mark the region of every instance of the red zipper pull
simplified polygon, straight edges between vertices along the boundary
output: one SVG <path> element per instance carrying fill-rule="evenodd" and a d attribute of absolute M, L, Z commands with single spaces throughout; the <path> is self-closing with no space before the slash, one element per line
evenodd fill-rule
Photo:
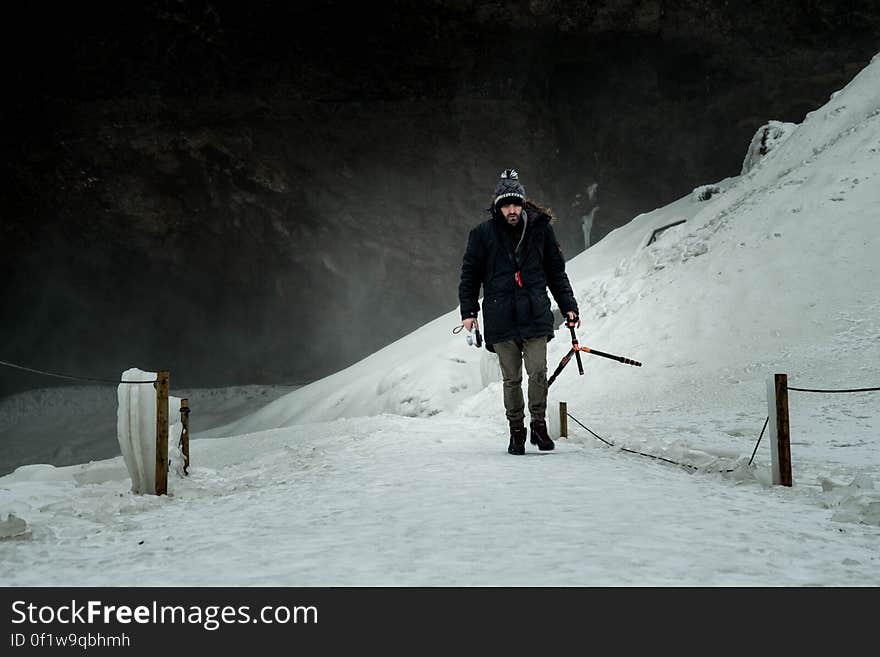
<path fill-rule="evenodd" d="M 521 289 L 523 286 L 523 282 L 522 284 L 521 276 L 519 271 L 518 270 L 515 274 L 515 279 L 517 283 L 517 284 Z"/>

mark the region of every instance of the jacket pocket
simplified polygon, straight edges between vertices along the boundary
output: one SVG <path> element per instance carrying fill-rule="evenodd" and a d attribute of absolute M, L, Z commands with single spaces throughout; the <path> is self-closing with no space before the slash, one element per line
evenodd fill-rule
<path fill-rule="evenodd" d="M 486 334 L 498 334 L 509 328 L 512 319 L 511 306 L 511 299 L 510 295 L 495 295 L 484 301 L 483 306 L 483 311 Z"/>
<path fill-rule="evenodd" d="M 546 292 L 532 291 L 529 296 L 529 300 L 531 307 L 531 313 L 533 318 L 540 318 L 550 312 L 551 304 Z"/>

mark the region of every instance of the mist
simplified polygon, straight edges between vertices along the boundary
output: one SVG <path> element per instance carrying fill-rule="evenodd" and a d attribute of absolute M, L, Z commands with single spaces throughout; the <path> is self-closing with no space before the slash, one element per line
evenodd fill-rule
<path fill-rule="evenodd" d="M 0 109 L 5 128 L 0 193 L 3 222 L 0 273 L 0 360 L 75 376 L 113 379 L 130 367 L 171 370 L 172 385 L 191 388 L 255 384 L 300 385 L 337 371 L 457 306 L 457 282 L 467 231 L 483 219 L 499 171 L 517 167 L 529 197 L 553 210 L 557 235 L 567 259 L 586 249 L 582 218 L 592 217 L 591 243 L 640 214 L 664 205 L 698 185 L 738 174 L 751 136 L 770 119 L 799 122 L 871 57 L 880 31 L 880 12 L 869 3 L 834 3 L 729 9 L 722 2 L 558 7 L 536 3 L 513 4 L 499 15 L 489 4 L 438 2 L 412 9 L 407 2 L 344 10 L 351 22 L 340 26 L 335 2 L 265 3 L 251 10 L 148 2 L 136 9 L 25 7 L 9 18 L 18 32 L 3 44 L 12 102 Z M 65 381 L 0 367 L 0 395 L 56 385 Z"/>

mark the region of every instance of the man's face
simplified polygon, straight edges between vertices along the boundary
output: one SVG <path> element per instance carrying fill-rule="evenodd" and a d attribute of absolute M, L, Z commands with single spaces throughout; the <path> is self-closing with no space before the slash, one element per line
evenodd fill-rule
<path fill-rule="evenodd" d="M 519 222 L 522 210 L 522 206 L 511 203 L 501 207 L 501 213 L 506 219 L 509 225 L 514 226 Z"/>

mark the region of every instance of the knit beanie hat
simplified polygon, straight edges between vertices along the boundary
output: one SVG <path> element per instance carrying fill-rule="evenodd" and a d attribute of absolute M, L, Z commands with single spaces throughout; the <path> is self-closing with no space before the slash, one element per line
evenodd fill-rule
<path fill-rule="evenodd" d="M 506 169 L 501 173 L 499 182 L 495 189 L 494 208 L 500 208 L 507 204 L 515 204 L 523 206 L 525 197 L 525 190 L 519 180 L 519 173 L 514 169 Z"/>

